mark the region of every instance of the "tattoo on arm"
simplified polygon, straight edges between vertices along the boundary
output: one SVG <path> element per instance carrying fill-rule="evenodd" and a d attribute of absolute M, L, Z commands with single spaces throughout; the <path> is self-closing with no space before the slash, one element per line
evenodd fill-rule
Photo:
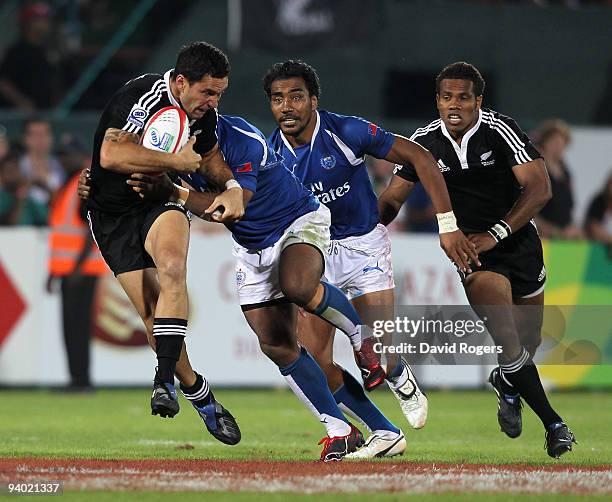
<path fill-rule="evenodd" d="M 139 143 L 139 137 L 137 134 L 114 128 L 107 129 L 104 137 L 104 141 L 114 142 L 118 143 L 129 142 L 137 144 Z"/>

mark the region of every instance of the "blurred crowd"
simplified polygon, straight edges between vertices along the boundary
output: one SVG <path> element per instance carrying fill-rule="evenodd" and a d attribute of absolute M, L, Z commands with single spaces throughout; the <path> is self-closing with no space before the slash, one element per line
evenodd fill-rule
<path fill-rule="evenodd" d="M 89 149 L 79 138 L 69 134 L 62 135 L 56 143 L 51 124 L 48 120 L 34 117 L 26 121 L 23 125 L 20 139 L 16 144 L 10 145 L 4 127 L 0 126 L 0 225 L 18 225 L 47 226 L 49 219 L 49 211 L 52 200 L 64 184 L 73 174 L 89 165 L 91 161 Z"/>

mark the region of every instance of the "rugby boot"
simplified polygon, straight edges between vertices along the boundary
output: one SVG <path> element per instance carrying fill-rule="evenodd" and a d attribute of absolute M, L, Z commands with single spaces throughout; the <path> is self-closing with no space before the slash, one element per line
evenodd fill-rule
<path fill-rule="evenodd" d="M 494 389 L 497 396 L 498 406 L 498 411 L 497 416 L 501 431 L 511 438 L 515 438 L 519 437 L 522 431 L 522 403 L 519 395 L 509 395 L 504 392 L 500 381 L 501 377 L 499 367 L 497 367 L 492 370 L 488 380 Z"/>
<path fill-rule="evenodd" d="M 551 425 L 546 431 L 545 442 L 544 446 L 549 456 L 553 458 L 560 458 L 564 453 L 572 451 L 572 444 L 577 442 L 574 435 L 564 422 L 560 422 Z"/>
<path fill-rule="evenodd" d="M 211 435 L 221 442 L 228 445 L 235 445 L 241 441 L 241 432 L 235 419 L 230 412 L 221 405 L 210 392 L 210 401 L 207 405 L 200 407 L 193 402 L 191 402 L 196 411 L 202 419 L 207 429 Z"/>
<path fill-rule="evenodd" d="M 403 455 L 407 445 L 404 434 L 400 431 L 398 434 L 394 434 L 390 431 L 374 431 L 366 441 L 364 445 L 356 451 L 345 456 L 346 459 L 368 459 L 384 457 L 390 457 L 398 455 Z"/>
<path fill-rule="evenodd" d="M 176 391 L 174 385 L 167 383 L 163 383 L 155 381 L 151 398 L 151 415 L 159 415 L 163 418 L 167 417 L 172 418 L 178 413 L 180 409 Z"/>
<path fill-rule="evenodd" d="M 367 338 L 362 341 L 362 345 L 359 351 L 354 351 L 354 356 L 361 373 L 364 384 L 364 388 L 368 391 L 372 391 L 384 381 L 386 377 L 386 373 L 383 367 L 381 366 L 378 355 L 373 350 L 373 338 Z"/>
<path fill-rule="evenodd" d="M 325 462 L 342 460 L 347 454 L 354 452 L 365 443 L 362 433 L 355 427 L 351 423 L 351 430 L 349 434 L 345 436 L 325 437 L 319 441 L 319 445 L 324 444 L 320 459 Z"/>
<path fill-rule="evenodd" d="M 425 426 L 428 414 L 428 400 L 426 395 L 420 388 L 417 380 L 408 363 L 402 358 L 404 369 L 397 385 L 387 379 L 387 384 L 400 404 L 403 413 L 409 425 L 415 429 L 419 429 Z"/>

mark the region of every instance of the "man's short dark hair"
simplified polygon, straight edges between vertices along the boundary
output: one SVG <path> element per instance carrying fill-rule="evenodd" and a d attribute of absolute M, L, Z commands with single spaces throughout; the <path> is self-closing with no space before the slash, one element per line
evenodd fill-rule
<path fill-rule="evenodd" d="M 194 42 L 182 47 L 177 57 L 174 72 L 175 75 L 183 75 L 190 83 L 200 81 L 204 76 L 208 75 L 214 78 L 223 78 L 229 75 L 230 69 L 229 61 L 227 57 L 221 50 L 210 44 L 205 42 Z"/>
<path fill-rule="evenodd" d="M 281 63 L 274 64 L 266 73 L 263 79 L 263 84 L 264 90 L 269 100 L 271 97 L 271 86 L 274 81 L 279 80 L 286 80 L 292 78 L 302 78 L 306 85 L 308 91 L 311 96 L 319 97 L 321 93 L 321 88 L 319 78 L 317 72 L 313 67 L 301 60 L 288 60 Z"/>
<path fill-rule="evenodd" d="M 474 66 L 466 62 L 456 62 L 443 68 L 436 78 L 436 92 L 440 93 L 440 85 L 442 80 L 447 79 L 469 80 L 473 82 L 474 91 L 476 96 L 482 96 L 485 88 L 485 82 L 479 70 Z"/>

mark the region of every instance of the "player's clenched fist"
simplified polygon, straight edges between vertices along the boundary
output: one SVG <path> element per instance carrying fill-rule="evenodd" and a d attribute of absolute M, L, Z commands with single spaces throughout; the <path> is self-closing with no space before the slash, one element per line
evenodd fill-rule
<path fill-rule="evenodd" d="M 195 136 L 192 136 L 182 149 L 175 155 L 175 170 L 182 172 L 191 173 L 195 171 L 200 167 L 200 163 L 202 159 L 200 155 L 193 150 L 194 145 L 196 140 Z"/>
<path fill-rule="evenodd" d="M 240 220 L 244 214 L 244 207 L 243 190 L 237 187 L 226 190 L 217 196 L 209 207 L 205 212 L 207 214 L 211 214 L 213 220 L 222 223 L 228 223 Z"/>

